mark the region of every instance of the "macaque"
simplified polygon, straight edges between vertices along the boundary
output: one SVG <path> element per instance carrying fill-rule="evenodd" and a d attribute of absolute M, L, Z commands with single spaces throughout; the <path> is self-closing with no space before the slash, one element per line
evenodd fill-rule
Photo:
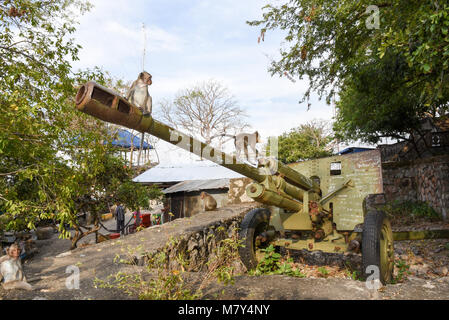
<path fill-rule="evenodd" d="M 138 79 L 133 82 L 131 87 L 128 92 L 126 99 L 131 103 L 139 107 L 143 114 L 144 115 L 151 115 L 152 111 L 152 98 L 148 92 L 148 88 L 152 83 L 152 75 L 145 71 L 144 71 L 139 74 Z M 140 147 L 138 157 L 138 163 L 140 163 L 140 157 L 144 142 L 144 133 L 142 133 L 141 138 Z"/>
<path fill-rule="evenodd" d="M 200 196 L 201 199 L 203 203 L 203 211 L 214 211 L 217 207 L 217 203 L 215 199 L 209 194 L 205 192 L 202 192 Z"/>
<path fill-rule="evenodd" d="M 5 290 L 18 289 L 28 290 L 32 290 L 32 286 L 26 282 L 26 278 L 23 272 L 22 265 L 19 257 L 20 255 L 20 247 L 16 244 L 12 244 L 7 251 L 7 256 L 0 258 L 0 281 L 2 278 L 4 282 L 2 285 Z"/>
<path fill-rule="evenodd" d="M 133 83 L 131 87 L 128 92 L 126 99 L 131 103 L 139 107 L 144 114 L 151 114 L 152 110 L 152 98 L 148 92 L 148 88 L 152 83 L 152 75 L 145 71 L 140 73 L 137 79 Z"/>

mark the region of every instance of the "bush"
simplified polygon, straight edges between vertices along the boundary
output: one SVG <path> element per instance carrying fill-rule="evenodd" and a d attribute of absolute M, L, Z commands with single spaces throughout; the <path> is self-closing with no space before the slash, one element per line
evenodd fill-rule
<path fill-rule="evenodd" d="M 405 201 L 403 202 L 395 201 L 388 204 L 383 208 L 389 217 L 394 219 L 397 218 L 404 218 L 407 220 L 411 220 L 412 222 L 420 218 L 428 219 L 432 221 L 441 220 L 441 218 L 437 212 L 428 204 L 422 201 Z"/>

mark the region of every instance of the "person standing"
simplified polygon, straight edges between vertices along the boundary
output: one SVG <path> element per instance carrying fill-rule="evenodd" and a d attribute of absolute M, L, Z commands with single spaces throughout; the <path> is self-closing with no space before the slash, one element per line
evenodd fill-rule
<path fill-rule="evenodd" d="M 115 217 L 117 224 L 117 233 L 124 234 L 125 220 L 125 211 L 123 206 L 119 203 L 117 203 L 117 206 L 115 212 Z"/>
<path fill-rule="evenodd" d="M 134 212 L 135 216 L 136 226 L 136 228 L 140 227 L 142 223 L 141 219 L 141 215 L 140 210 L 139 208 L 138 210 Z"/>

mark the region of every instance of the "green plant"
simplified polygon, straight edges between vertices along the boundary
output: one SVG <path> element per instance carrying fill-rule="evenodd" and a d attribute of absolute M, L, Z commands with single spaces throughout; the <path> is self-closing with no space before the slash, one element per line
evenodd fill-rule
<path fill-rule="evenodd" d="M 323 277 L 327 278 L 329 274 L 329 271 L 325 268 L 327 267 L 320 267 L 319 266 L 318 271 L 321 277 Z"/>
<path fill-rule="evenodd" d="M 189 266 L 190 262 L 182 252 L 178 253 L 175 258 L 171 253 L 178 247 L 179 240 L 172 237 L 170 238 L 163 249 L 155 254 L 147 256 L 147 271 L 150 275 L 151 280 L 144 280 L 141 275 L 130 275 L 123 273 L 118 273 L 114 275 L 110 275 L 106 280 L 95 279 L 94 284 L 98 287 L 119 289 L 130 295 L 138 296 L 139 299 L 162 300 L 185 300 L 200 299 L 202 296 L 202 289 L 209 279 L 215 278 L 220 283 L 227 285 L 234 284 L 234 276 L 236 272 L 236 262 L 239 261 L 238 248 L 242 246 L 241 242 L 238 238 L 237 229 L 230 238 L 227 238 L 218 242 L 216 247 L 213 251 L 209 260 L 206 264 L 208 270 L 197 290 L 190 284 L 185 281 L 185 273 Z M 113 262 L 131 263 L 136 252 L 141 253 L 143 247 L 139 246 L 135 248 L 127 247 L 127 254 L 131 259 L 124 259 L 117 255 Z M 226 232 L 225 228 L 219 227 L 215 232 Z M 178 265 L 180 270 L 173 269 L 173 265 Z"/>
<path fill-rule="evenodd" d="M 445 244 L 445 247 L 448 251 L 449 250 L 449 242 Z"/>
<path fill-rule="evenodd" d="M 419 218 L 423 218 L 431 220 L 439 220 L 441 219 L 438 213 L 430 206 L 426 202 L 418 201 L 406 201 L 402 202 L 398 201 L 394 201 L 384 206 L 383 209 L 391 219 L 402 218 L 408 220 L 414 221 Z"/>
<path fill-rule="evenodd" d="M 136 296 L 142 300 L 193 300 L 202 298 L 202 292 L 199 290 L 193 290 L 191 286 L 186 283 L 183 276 L 184 271 L 174 270 L 167 269 L 168 261 L 168 255 L 165 249 L 150 257 L 147 266 L 147 270 L 150 280 L 145 280 L 141 274 L 135 275 L 127 274 L 119 271 L 117 274 L 108 276 L 106 280 L 102 280 L 97 278 L 94 281 L 94 286 L 104 288 L 118 289 L 131 296 Z"/>
<path fill-rule="evenodd" d="M 400 260 L 395 261 L 395 266 L 398 270 L 397 275 L 393 278 L 392 283 L 394 284 L 402 282 L 408 277 L 406 276 L 411 274 L 411 272 L 409 270 L 410 266 L 403 260 L 399 259 Z"/>
<path fill-rule="evenodd" d="M 255 270 L 255 275 L 268 274 L 272 274 L 279 269 L 280 260 L 282 256 L 279 253 L 275 252 L 275 248 L 272 244 L 270 246 L 266 248 L 261 250 L 264 254 L 264 255 L 263 259 L 259 262 Z"/>
<path fill-rule="evenodd" d="M 242 245 L 242 241 L 238 239 L 237 231 L 236 229 L 232 236 L 219 242 L 216 247 L 213 251 L 211 255 L 213 258 L 209 260 L 206 264 L 208 268 L 208 273 L 205 278 L 201 287 L 208 281 L 212 276 L 216 278 L 219 283 L 223 283 L 225 285 L 234 284 L 235 264 L 239 261 L 239 257 L 238 250 Z M 219 232 L 224 232 L 224 228 L 221 227 L 216 230 Z"/>
<path fill-rule="evenodd" d="M 282 255 L 276 252 L 275 246 L 271 245 L 265 249 L 261 249 L 262 252 L 264 252 L 264 256 L 257 266 L 255 270 L 250 271 L 251 275 L 275 274 L 292 276 L 295 277 L 306 277 L 303 273 L 298 270 L 293 268 L 293 260 L 289 258 L 285 261 L 281 261 Z"/>
<path fill-rule="evenodd" d="M 345 263 L 346 269 L 346 273 L 352 280 L 357 281 L 361 281 L 365 280 L 361 277 L 361 273 L 359 270 L 355 270 L 353 266 L 352 266 L 350 262 L 346 261 Z"/>
<path fill-rule="evenodd" d="M 360 281 L 362 280 L 361 276 L 361 272 L 359 271 L 352 271 L 352 272 L 348 270 L 347 269 L 347 274 L 352 280 L 356 281 Z"/>

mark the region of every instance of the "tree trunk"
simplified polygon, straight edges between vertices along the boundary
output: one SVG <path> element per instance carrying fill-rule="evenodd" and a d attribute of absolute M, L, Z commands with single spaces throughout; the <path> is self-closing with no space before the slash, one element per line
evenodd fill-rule
<path fill-rule="evenodd" d="M 84 232 L 81 230 L 81 226 L 77 225 L 76 225 L 74 226 L 76 231 L 74 236 L 71 240 L 72 242 L 70 250 L 73 250 L 77 248 L 77 244 L 80 240 L 88 235 L 93 233 L 97 233 L 100 229 L 100 226 L 96 225 L 93 229 L 89 229 L 86 227 L 84 227 L 90 231 Z"/>

